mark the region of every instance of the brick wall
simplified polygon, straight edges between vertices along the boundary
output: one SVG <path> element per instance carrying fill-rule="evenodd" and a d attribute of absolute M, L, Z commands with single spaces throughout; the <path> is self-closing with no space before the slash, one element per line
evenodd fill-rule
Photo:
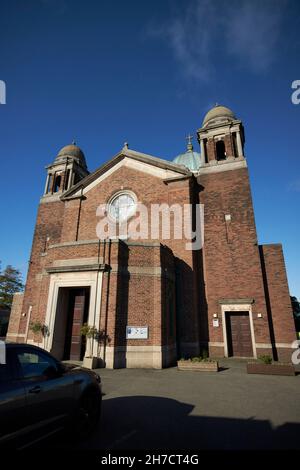
<path fill-rule="evenodd" d="M 45 253 L 47 252 L 49 244 L 58 243 L 60 240 L 64 209 L 64 203 L 58 201 L 49 203 L 41 204 L 39 206 L 33 240 L 25 290 L 23 300 L 22 311 L 27 313 L 31 305 L 32 307 L 31 321 L 35 321 L 39 320 L 44 321 L 46 300 L 48 291 L 49 277 L 43 272 L 46 261 Z M 27 323 L 27 317 L 20 317 L 18 332 L 16 329 L 16 324 L 10 326 L 10 332 L 15 333 L 25 334 Z M 31 338 L 31 332 L 28 337 Z"/>
<path fill-rule="evenodd" d="M 201 341 L 206 342 L 223 342 L 223 334 L 220 301 L 222 299 L 241 299 L 250 298 L 254 299 L 253 310 L 255 337 L 256 343 L 270 343 L 270 337 L 261 268 L 250 188 L 247 169 L 243 168 L 225 172 L 207 174 L 198 177 L 198 181 L 202 188 L 200 195 L 200 200 L 204 205 L 205 222 L 204 229 L 204 245 L 203 256 L 208 325 L 208 338 L 203 330 Z M 219 317 L 219 327 L 212 327 L 213 314 L 217 313 Z M 231 220 L 225 221 L 225 215 L 230 215 Z M 262 318 L 257 318 L 257 313 L 262 313 Z M 223 350 L 221 346 L 219 355 L 223 355 Z"/>
<path fill-rule="evenodd" d="M 197 181 L 193 177 L 174 179 L 167 182 L 155 176 L 123 166 L 95 186 L 81 199 L 40 203 L 34 237 L 24 299 L 10 325 L 10 333 L 26 333 L 26 318 L 20 317 L 20 310 L 27 312 L 32 305 L 32 320 L 45 321 L 50 279 L 47 269 L 61 261 L 82 258 L 97 259 L 111 268 L 103 276 L 100 328 L 105 328 L 110 339 L 109 345 L 120 347 L 138 345 L 134 340 L 126 341 L 126 326 L 149 326 L 149 339 L 137 342 L 142 346 L 160 345 L 173 347 L 176 335 L 180 355 L 198 354 L 199 348 L 199 338 L 202 345 L 224 342 L 223 335 L 220 300 L 252 298 L 254 302 L 252 306 L 256 344 L 270 344 L 269 317 L 265 296 L 267 286 L 274 323 L 276 342 L 290 341 L 290 313 L 287 309 L 288 293 L 282 256 L 277 249 L 262 249 L 267 281 L 264 286 L 261 262 L 257 239 L 247 168 L 200 175 Z M 170 240 L 163 240 L 160 234 L 156 240 L 145 240 L 99 244 L 97 240 L 96 227 L 99 219 L 96 215 L 97 206 L 106 203 L 120 189 L 133 191 L 141 202 L 149 208 L 152 203 L 159 204 L 204 204 L 205 221 L 204 234 L 205 241 L 204 248 L 198 252 L 186 250 L 186 240 L 177 240 L 171 235 Z M 207 144 L 209 160 L 214 158 L 215 141 L 209 140 Z M 224 355 L 224 348 L 212 345 L 210 349 L 213 355 Z M 211 325 L 214 313 L 219 315 L 220 326 L 216 329 Z M 283 295 L 278 295 L 277 288 L 280 282 Z M 233 145 L 226 138 L 226 149 Z M 225 220 L 225 215 L 230 215 L 230 220 Z M 176 307 L 171 303 L 176 299 Z M 149 218 L 149 235 L 151 226 Z"/>
<path fill-rule="evenodd" d="M 296 338 L 295 328 L 290 297 L 288 284 L 282 247 L 280 244 L 260 245 L 260 249 L 266 296 L 270 322 L 270 327 L 273 334 L 273 340 L 275 343 L 276 350 L 279 360 L 284 360 L 291 361 L 291 350 L 287 347 L 282 347 L 282 345 L 291 345 Z"/>

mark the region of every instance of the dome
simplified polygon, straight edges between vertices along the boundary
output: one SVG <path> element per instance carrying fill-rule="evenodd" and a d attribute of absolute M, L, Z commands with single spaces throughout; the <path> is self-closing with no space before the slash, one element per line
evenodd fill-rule
<path fill-rule="evenodd" d="M 181 154 L 174 158 L 173 162 L 179 165 L 183 165 L 192 171 L 196 171 L 201 165 L 201 159 L 200 154 L 192 150 L 187 150 L 185 153 Z"/>
<path fill-rule="evenodd" d="M 86 168 L 86 163 L 84 154 L 80 148 L 74 143 L 73 143 L 63 147 L 58 153 L 55 159 L 55 163 L 59 163 L 66 162 L 67 159 L 71 160 L 72 159 L 76 160 L 77 163 L 83 167 Z"/>
<path fill-rule="evenodd" d="M 203 126 L 206 126 L 209 121 L 213 121 L 214 120 L 219 121 L 224 121 L 232 120 L 236 119 L 234 113 L 228 108 L 224 106 L 220 105 L 217 105 L 208 111 L 204 118 L 203 122 Z"/>

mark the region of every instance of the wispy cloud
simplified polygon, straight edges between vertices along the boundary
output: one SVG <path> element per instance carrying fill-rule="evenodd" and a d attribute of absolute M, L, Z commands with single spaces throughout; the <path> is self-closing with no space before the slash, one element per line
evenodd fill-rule
<path fill-rule="evenodd" d="M 266 71 L 276 58 L 276 49 L 282 31 L 284 12 L 289 0 L 231 0 L 192 0 L 184 9 L 171 15 L 169 21 L 159 27 L 150 26 L 149 31 L 150 36 L 165 40 L 171 49 L 185 76 L 203 81 L 209 80 L 216 71 L 216 64 L 219 58 L 228 59 L 233 67 L 242 65 L 255 72 Z"/>
<path fill-rule="evenodd" d="M 267 70 L 274 60 L 276 56 L 276 48 L 282 32 L 283 16 L 287 3 L 285 0 L 275 0 L 268 1 L 248 0 L 240 3 L 240 5 L 231 12 L 231 19 L 227 33 L 227 48 L 229 52 L 244 62 L 248 62 L 248 64 L 254 71 L 262 71 Z"/>

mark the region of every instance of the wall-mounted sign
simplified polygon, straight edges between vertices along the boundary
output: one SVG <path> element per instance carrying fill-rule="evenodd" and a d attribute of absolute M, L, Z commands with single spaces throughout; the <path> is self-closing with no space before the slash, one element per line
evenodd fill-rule
<path fill-rule="evenodd" d="M 213 327 L 219 327 L 219 319 L 213 319 Z"/>
<path fill-rule="evenodd" d="M 129 339 L 148 339 L 148 327 L 139 327 L 127 326 L 126 333 L 126 338 Z"/>

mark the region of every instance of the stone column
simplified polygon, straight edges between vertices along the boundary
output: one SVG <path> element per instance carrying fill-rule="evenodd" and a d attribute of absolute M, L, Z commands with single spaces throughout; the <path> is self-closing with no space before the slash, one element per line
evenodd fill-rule
<path fill-rule="evenodd" d="M 207 142 L 207 154 L 208 162 L 215 162 L 216 160 L 216 146 L 214 138 L 209 138 Z"/>
<path fill-rule="evenodd" d="M 200 142 L 201 154 L 202 161 L 205 163 L 206 162 L 206 158 L 205 151 L 204 141 L 201 138 Z"/>
<path fill-rule="evenodd" d="M 70 176 L 69 181 L 69 185 L 68 189 L 72 186 L 74 185 L 75 175 L 75 174 L 72 170 Z"/>
<path fill-rule="evenodd" d="M 48 191 L 47 192 L 48 189 L 49 179 L 50 175 L 48 173 L 46 180 L 45 188 L 44 193 L 45 195 Z"/>
<path fill-rule="evenodd" d="M 238 157 L 242 157 L 243 155 L 243 151 L 241 137 L 239 130 L 236 134 L 237 140 Z"/>

